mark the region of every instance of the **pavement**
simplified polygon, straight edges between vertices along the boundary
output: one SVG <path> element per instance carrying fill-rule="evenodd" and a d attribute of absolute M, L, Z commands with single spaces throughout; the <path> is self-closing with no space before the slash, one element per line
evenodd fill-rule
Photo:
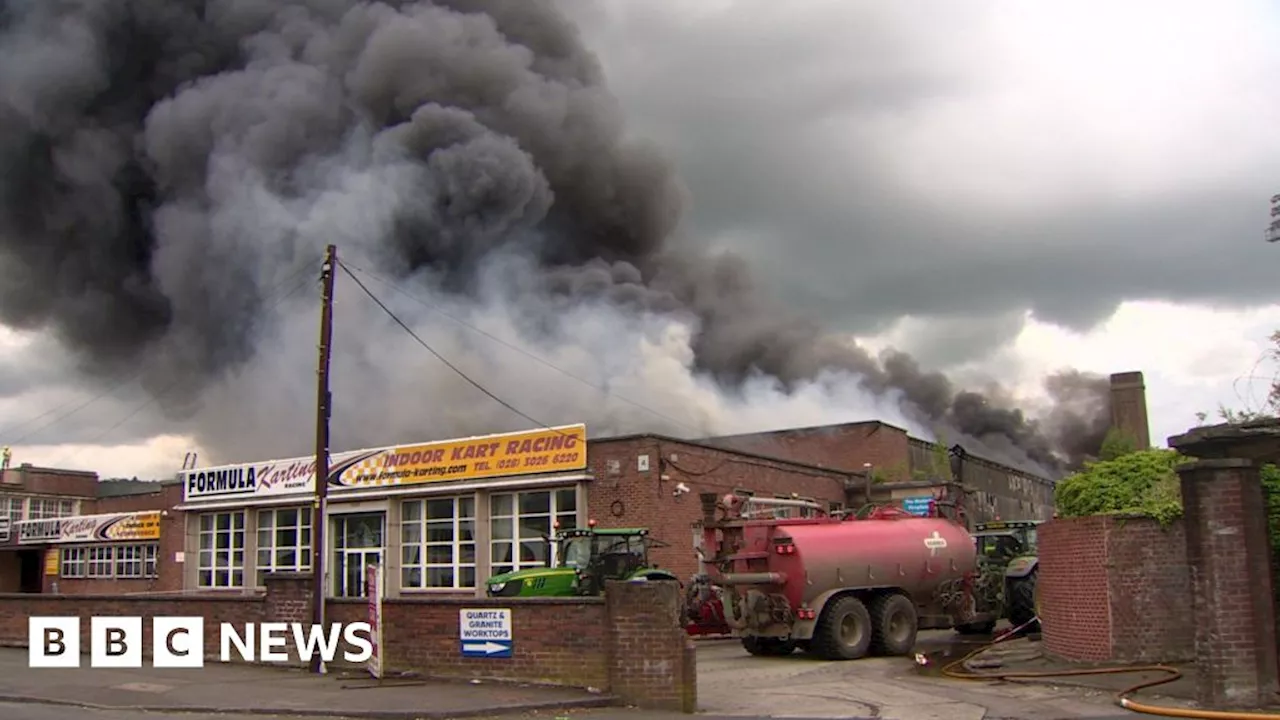
<path fill-rule="evenodd" d="M 131 669 L 88 668 L 87 658 L 80 668 L 29 668 L 26 648 L 0 648 L 0 703 L 61 705 L 61 717 L 68 717 L 68 706 L 97 710 L 125 709 L 148 712 L 221 714 L 221 720 L 229 715 L 266 715 L 407 720 L 490 716 L 518 711 L 606 706 L 615 702 L 611 696 L 575 689 L 476 681 L 464 682 L 434 681 L 408 684 L 391 681 L 374 688 L 367 674 L 358 672 L 333 673 L 322 677 L 297 669 L 211 662 L 201 669 L 162 669 L 147 667 Z M 13 716 L 0 713 L 7 720 Z"/>
<path fill-rule="evenodd" d="M 295 669 L 212 663 L 200 670 L 140 668 L 28 669 L 26 649 L 0 647 L 0 718 L 7 720 L 137 720 L 176 717 L 186 720 L 293 720 L 318 717 L 444 720 L 448 718 L 522 717 L 531 720 L 675 720 L 688 716 L 618 707 L 608 695 L 581 690 L 489 682 L 422 681 L 377 687 L 361 672 L 317 676 Z M 735 640 L 709 640 L 698 642 L 700 720 L 741 720 L 745 718 L 923 720 L 1110 720 L 1135 717 L 1113 704 L 1115 676 L 1098 679 L 1096 688 L 1047 680 L 1033 684 L 991 680 L 957 680 L 940 675 L 939 667 L 977 647 L 951 632 L 921 633 L 918 649 L 931 660 L 923 668 L 910 658 L 870 658 L 849 662 L 826 662 L 799 653 L 785 658 L 750 657 Z M 1001 644 L 983 656 L 984 665 L 1006 671 L 1047 670 L 1036 643 L 1020 640 Z M 1139 699 L 1165 705 L 1188 705 L 1144 692 Z M 1143 678 L 1126 676 L 1120 688 Z M 1091 678 L 1073 678 L 1086 686 Z"/>

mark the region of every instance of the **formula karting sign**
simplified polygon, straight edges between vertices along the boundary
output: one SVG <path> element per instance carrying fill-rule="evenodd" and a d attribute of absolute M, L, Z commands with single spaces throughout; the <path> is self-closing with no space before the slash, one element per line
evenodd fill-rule
<path fill-rule="evenodd" d="M 69 543 L 156 540 L 160 537 L 160 511 L 132 513 L 120 513 L 53 518 L 24 521 L 17 523 L 19 544 Z"/>

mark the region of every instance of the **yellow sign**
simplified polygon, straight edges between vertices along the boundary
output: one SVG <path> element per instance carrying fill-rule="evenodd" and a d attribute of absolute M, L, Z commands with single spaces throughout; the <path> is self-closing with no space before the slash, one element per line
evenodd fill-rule
<path fill-rule="evenodd" d="M 103 527 L 101 534 L 105 539 L 114 540 L 156 540 L 160 538 L 160 521 L 161 515 L 159 511 L 134 513 L 125 516 L 107 524 Z"/>
<path fill-rule="evenodd" d="M 585 425 L 580 424 L 540 430 L 396 447 L 359 454 L 335 466 L 330 476 L 330 484 L 348 487 L 429 483 L 521 475 L 584 470 L 587 466 Z"/>
<path fill-rule="evenodd" d="M 45 553 L 45 576 L 58 576 L 60 569 L 60 550 L 56 549 L 47 549 Z"/>

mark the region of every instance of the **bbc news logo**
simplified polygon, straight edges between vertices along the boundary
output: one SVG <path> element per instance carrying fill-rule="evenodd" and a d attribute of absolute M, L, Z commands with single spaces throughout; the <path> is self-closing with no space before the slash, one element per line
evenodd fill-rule
<path fill-rule="evenodd" d="M 300 660 L 309 661 L 317 652 L 325 663 L 333 663 L 343 642 L 357 650 L 346 650 L 341 654 L 346 662 L 359 663 L 371 660 L 374 650 L 372 627 L 366 621 L 346 624 L 330 624 L 327 635 L 322 626 L 298 623 L 246 623 L 241 631 L 230 623 L 221 623 L 219 633 L 220 661 L 231 662 L 234 650 L 241 660 L 251 662 L 289 662 L 290 641 Z M 159 668 L 199 668 L 205 665 L 205 620 L 201 617 L 168 617 L 152 617 L 151 666 Z M 91 617 L 90 622 L 90 667 L 115 668 L 137 668 L 143 666 L 143 617 Z M 29 668 L 66 668 L 81 666 L 81 619 L 77 617 L 29 617 Z"/>

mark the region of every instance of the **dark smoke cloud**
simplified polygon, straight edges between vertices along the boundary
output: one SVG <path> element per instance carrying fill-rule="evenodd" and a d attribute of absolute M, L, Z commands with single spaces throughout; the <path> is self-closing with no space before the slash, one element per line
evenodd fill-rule
<path fill-rule="evenodd" d="M 266 303 L 291 271 L 335 237 L 392 276 L 430 280 L 437 288 L 464 297 L 475 290 L 479 272 L 494 255 L 518 250 L 542 268 L 526 289 L 565 308 L 593 298 L 640 313 L 675 313 L 696 319 L 695 366 L 729 389 L 762 372 L 791 388 L 833 369 L 855 374 L 870 393 L 900 392 L 910 415 L 1053 470 L 1093 451 L 1106 418 L 1105 381 L 1069 373 L 1049 380 L 1056 407 L 1037 422 L 1027 417 L 998 391 L 964 392 L 899 352 L 878 359 L 775 305 L 753 283 L 747 267 L 733 256 L 706 257 L 668 247 L 685 208 L 686 194 L 660 149 L 628 135 L 619 105 L 605 88 L 602 71 L 573 28 L 546 0 L 452 0 L 432 3 L 232 0 L 7 0 L 0 10 L 0 250 L 4 257 L 0 320 L 13 327 L 51 329 L 93 375 L 112 379 L 146 361 L 154 385 L 177 378 L 196 388 L 211 385 L 253 360 L 270 316 Z M 552 321 L 530 309 L 529 329 Z M 170 404 L 170 413 L 196 411 Z"/>

